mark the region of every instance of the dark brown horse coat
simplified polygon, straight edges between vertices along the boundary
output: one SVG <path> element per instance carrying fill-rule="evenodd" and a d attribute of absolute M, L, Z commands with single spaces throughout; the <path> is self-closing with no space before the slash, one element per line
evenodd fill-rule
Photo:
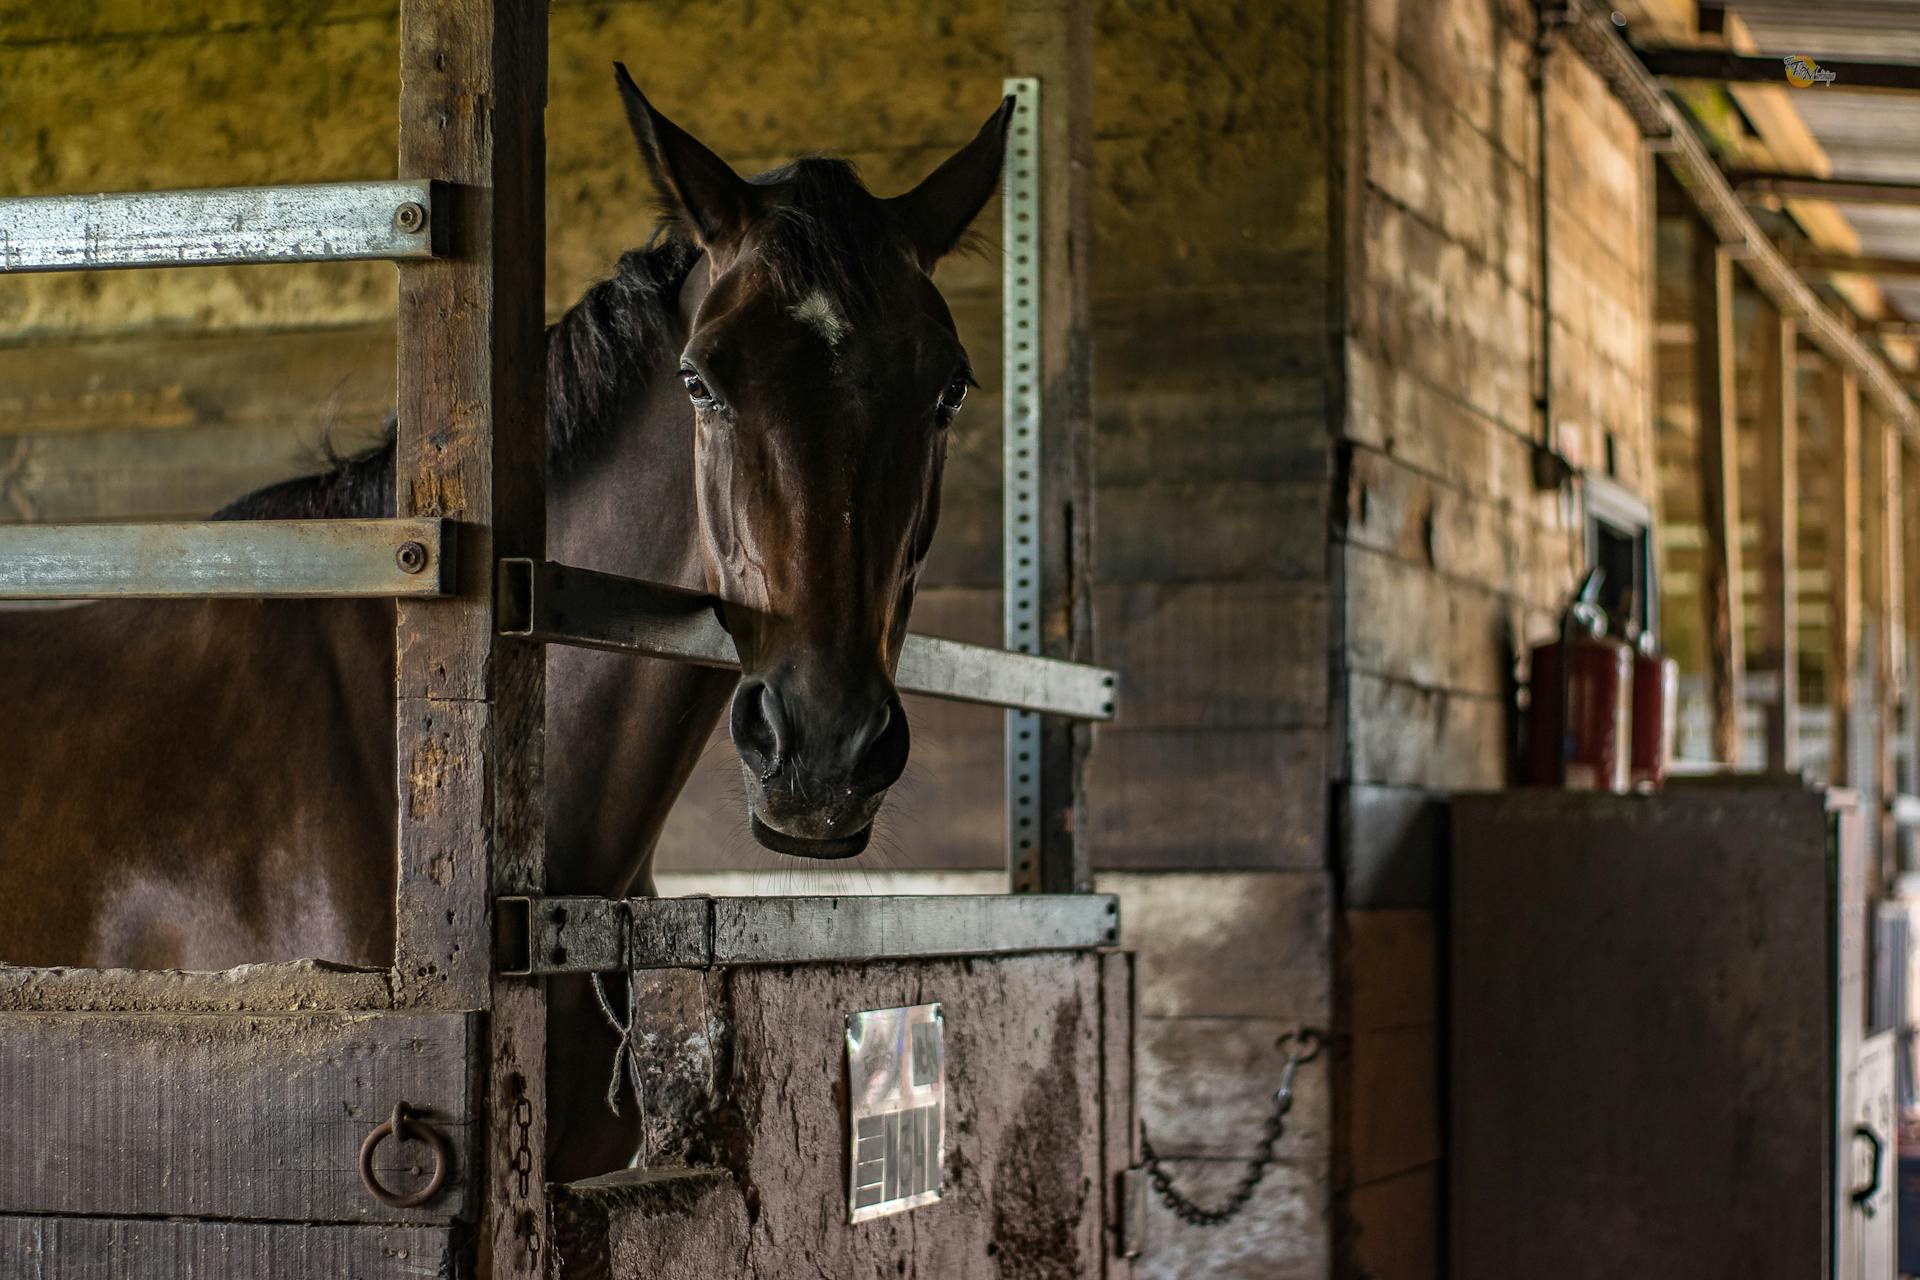
<path fill-rule="evenodd" d="M 733 726 L 754 835 L 784 853 L 837 857 L 856 852 L 907 751 L 906 724 L 890 677 L 936 517 L 945 428 L 971 380 L 949 316 L 928 275 L 994 189 L 1007 111 L 910 194 L 880 201 L 840 161 L 805 160 L 748 182 L 651 108 L 620 72 L 629 117 L 671 222 L 548 330 L 551 559 L 718 594 L 742 657 L 743 675 L 570 648 L 548 652 L 548 891 L 613 896 L 649 886 L 648 861 L 666 815 L 735 689 Z M 392 962 L 394 884 L 393 605 L 379 601 L 101 602 L 0 613 L 0 962 L 203 969 L 307 956 L 380 968 Z M 555 985 L 553 1175 L 565 1178 L 620 1162 L 632 1140 L 596 1112 L 608 1046 L 578 984 Z M 221 515 L 237 519 L 391 514 L 394 476 L 391 446 L 244 498 Z"/>

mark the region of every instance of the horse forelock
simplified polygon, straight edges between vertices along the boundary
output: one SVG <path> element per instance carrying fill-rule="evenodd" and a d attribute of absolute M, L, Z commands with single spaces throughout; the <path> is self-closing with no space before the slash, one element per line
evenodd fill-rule
<path fill-rule="evenodd" d="M 816 317 L 824 312 L 823 302 L 830 303 L 842 323 L 879 305 L 885 266 L 905 260 L 905 243 L 882 202 L 868 191 L 852 163 L 839 157 L 806 157 L 748 179 L 754 184 L 775 193 L 750 240 L 761 274 L 795 306 L 807 307 Z"/>

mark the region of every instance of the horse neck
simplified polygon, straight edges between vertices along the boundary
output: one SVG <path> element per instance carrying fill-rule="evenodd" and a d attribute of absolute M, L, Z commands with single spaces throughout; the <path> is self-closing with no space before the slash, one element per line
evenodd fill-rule
<path fill-rule="evenodd" d="M 668 344 L 643 344 L 676 354 L 657 362 L 664 367 L 625 371 L 634 392 L 609 397 L 620 420 L 591 427 L 582 434 L 594 440 L 587 457 L 571 467 L 550 486 L 548 557 L 562 563 L 704 591 L 697 539 L 693 430 L 690 404 L 672 372 L 695 311 L 708 286 L 707 272 L 698 265 L 681 289 L 677 311 L 679 331 Z"/>
<path fill-rule="evenodd" d="M 636 887 L 651 893 L 651 854 L 672 804 L 695 767 L 736 680 L 730 672 L 580 649 L 554 648 L 548 652 L 548 879 L 550 892 L 623 896 Z M 698 590 L 706 588 L 698 540 L 691 407 L 672 370 L 708 278 L 704 267 L 697 265 L 679 296 L 679 325 L 665 367 L 634 374 L 635 393 L 616 397 L 621 418 L 599 433 L 590 455 L 556 481 L 550 493 L 548 556 L 561 563 Z"/>

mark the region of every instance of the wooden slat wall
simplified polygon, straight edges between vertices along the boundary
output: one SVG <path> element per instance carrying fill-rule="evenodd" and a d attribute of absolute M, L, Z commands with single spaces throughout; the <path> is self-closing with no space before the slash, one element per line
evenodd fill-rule
<path fill-rule="evenodd" d="M 0 1214 L 0 1270 L 38 1280 L 97 1280 L 135 1259 L 146 1275 L 192 1277 L 196 1280 L 307 1280 L 316 1276 L 350 1277 L 354 1280 L 401 1280 L 454 1275 L 459 1257 L 454 1234 L 448 1227 L 308 1225 L 209 1221 L 56 1217 L 23 1218 Z"/>
<path fill-rule="evenodd" d="M 468 1019 L 460 1015 L 9 1014 L 0 1027 L 0 1214 L 96 1215 L 103 1217 L 223 1217 L 335 1223 L 443 1223 L 477 1214 L 481 1196 L 471 1173 L 479 1157 L 474 1073 L 480 1059 Z M 362 1188 L 355 1163 L 362 1140 L 404 1100 L 449 1140 L 454 1160 L 445 1192 L 416 1210 L 385 1208 Z M 420 1184 L 408 1172 L 425 1150 L 387 1141 L 375 1164 L 388 1185 L 404 1191 Z"/>
<path fill-rule="evenodd" d="M 1336 1276 L 1434 1277 L 1440 1237 L 1439 890 L 1446 793 L 1508 782 L 1514 683 L 1529 645 L 1547 638 L 1586 558 L 1577 502 L 1534 488 L 1531 451 L 1543 428 L 1537 397 L 1550 391 L 1556 447 L 1572 461 L 1651 499 L 1656 477 L 1651 408 L 1652 174 L 1633 123 L 1575 57 L 1552 54 L 1535 93 L 1533 6 L 1448 0 L 1418 7 L 1367 0 L 1360 11 L 1350 154 L 1354 190 L 1348 239 L 1347 393 L 1334 508 L 1334 849 L 1342 890 L 1336 946 L 1336 1030 L 1345 1037 L 1332 1122 Z M 1541 254 L 1539 185 L 1545 124 L 1546 248 Z M 1542 379 L 1542 330 L 1551 342 L 1549 383 Z"/>

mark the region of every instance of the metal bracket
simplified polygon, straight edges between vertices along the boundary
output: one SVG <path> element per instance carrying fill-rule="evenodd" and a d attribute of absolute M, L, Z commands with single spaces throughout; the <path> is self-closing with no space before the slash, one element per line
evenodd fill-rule
<path fill-rule="evenodd" d="M 1039 335 L 1041 328 L 1039 81 L 1036 77 L 1009 77 L 1004 91 L 1015 100 L 1003 185 L 1003 599 L 1005 648 L 1034 656 L 1040 653 L 1040 583 L 1039 578 L 1041 397 Z M 1031 893 L 1040 888 L 1038 849 L 1041 788 L 1039 716 L 1028 711 L 1010 710 L 1005 717 L 1005 798 L 1007 851 L 1011 889 Z"/>
<path fill-rule="evenodd" d="M 1034 895 L 999 895 L 710 898 L 499 897 L 494 903 L 494 965 L 500 976 L 519 977 L 645 969 L 872 960 L 901 957 L 988 955 L 1101 948 L 1119 943 L 1118 899 L 1102 894 Z"/>
<path fill-rule="evenodd" d="M 0 599 L 39 600 L 106 598 L 236 597 L 413 597 L 446 595 L 454 589 L 454 522 L 435 518 L 406 518 L 106 524 L 43 524 L 0 527 Z"/>
<path fill-rule="evenodd" d="M 31 197 L 0 199 L 0 273 L 383 259 L 420 259 L 436 255 L 434 185 L 425 180 L 410 180 Z"/>
<path fill-rule="evenodd" d="M 738 668 L 734 642 L 721 623 L 713 597 L 673 587 L 542 561 L 505 557 L 498 563 L 497 626 L 501 634 L 549 644 L 564 644 L 645 655 L 722 668 Z M 1101 668 L 912 633 L 906 637 L 895 674 L 900 691 L 1079 718 L 1103 720 L 1113 717 L 1115 673 Z"/>

